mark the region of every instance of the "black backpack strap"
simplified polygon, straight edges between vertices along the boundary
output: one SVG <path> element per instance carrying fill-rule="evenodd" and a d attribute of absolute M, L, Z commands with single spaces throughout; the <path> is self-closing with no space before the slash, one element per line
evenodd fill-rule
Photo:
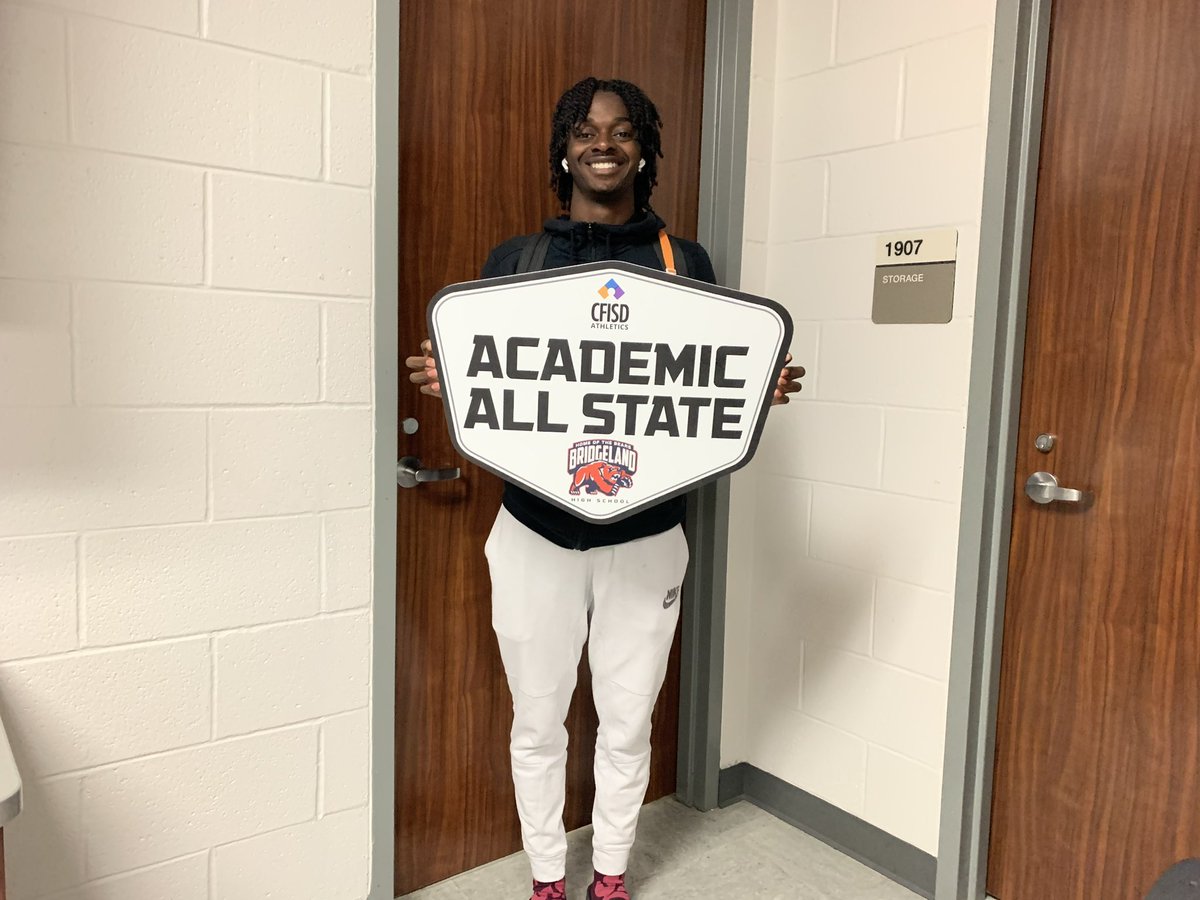
<path fill-rule="evenodd" d="M 551 236 L 546 230 L 536 234 L 530 235 L 526 241 L 519 256 L 515 273 L 520 274 L 536 271 L 541 271 L 544 265 L 551 240 Z"/>
<path fill-rule="evenodd" d="M 689 273 L 687 263 L 687 259 L 682 246 L 676 238 L 672 236 L 669 239 L 673 249 L 675 267 L 677 275 L 683 277 L 689 277 Z"/>

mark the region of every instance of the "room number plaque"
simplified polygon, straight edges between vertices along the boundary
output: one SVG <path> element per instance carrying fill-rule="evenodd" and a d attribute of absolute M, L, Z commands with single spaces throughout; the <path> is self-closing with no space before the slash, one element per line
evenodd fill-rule
<path fill-rule="evenodd" d="M 935 230 L 890 233 L 878 236 L 872 312 L 872 321 L 878 324 L 946 324 L 952 319 L 958 234 L 956 229 L 939 229 Z"/>

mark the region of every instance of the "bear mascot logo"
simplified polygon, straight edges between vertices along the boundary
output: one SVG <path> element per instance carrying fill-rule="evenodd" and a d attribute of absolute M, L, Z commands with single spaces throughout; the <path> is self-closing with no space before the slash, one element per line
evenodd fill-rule
<path fill-rule="evenodd" d="M 602 493 L 608 496 L 616 495 L 621 488 L 632 487 L 632 475 L 625 467 L 601 460 L 597 460 L 580 467 L 575 471 L 569 492 L 573 495 L 580 494 L 581 489 L 590 494 Z"/>

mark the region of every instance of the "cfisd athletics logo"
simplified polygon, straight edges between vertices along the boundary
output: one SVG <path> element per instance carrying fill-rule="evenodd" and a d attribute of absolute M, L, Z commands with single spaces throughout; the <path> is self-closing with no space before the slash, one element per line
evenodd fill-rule
<path fill-rule="evenodd" d="M 633 488 L 633 477 L 637 470 L 637 451 L 631 444 L 605 439 L 595 439 L 574 443 L 568 450 L 567 470 L 573 476 L 569 491 L 570 495 L 579 495 L 581 491 L 591 495 L 602 494 L 609 497 L 617 495 L 621 489 Z"/>
<path fill-rule="evenodd" d="M 626 293 L 614 278 L 610 279 L 596 291 L 604 302 L 593 303 L 591 307 L 591 328 L 601 330 L 629 330 L 630 308 L 628 304 L 618 302 Z"/>
<path fill-rule="evenodd" d="M 598 289 L 598 294 L 604 299 L 608 299 L 611 293 L 612 298 L 619 301 L 623 296 L 625 292 L 619 285 L 615 279 L 611 279 Z"/>

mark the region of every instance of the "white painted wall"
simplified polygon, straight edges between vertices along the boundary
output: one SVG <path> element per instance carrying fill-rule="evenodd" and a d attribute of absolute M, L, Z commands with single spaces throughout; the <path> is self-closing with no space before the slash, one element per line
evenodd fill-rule
<path fill-rule="evenodd" d="M 367 894 L 372 460 L 372 354 L 373 4 L 359 0 L 0 0 L 0 629 L 0 709 L 26 780 L 26 811 L 5 833 L 10 900 L 360 898 Z"/>
<path fill-rule="evenodd" d="M 746 760 L 932 853 L 936 853 L 952 605 L 981 198 L 994 0 L 919 0 L 898 4 L 864 0 L 756 0 L 743 288 L 778 299 L 795 318 L 794 354 L 809 370 L 801 401 L 773 413 L 755 462 L 735 478 L 732 497 L 723 765 Z M 875 238 L 878 231 L 954 226 L 960 233 L 954 321 L 942 326 L 875 326 L 870 321 Z"/>

